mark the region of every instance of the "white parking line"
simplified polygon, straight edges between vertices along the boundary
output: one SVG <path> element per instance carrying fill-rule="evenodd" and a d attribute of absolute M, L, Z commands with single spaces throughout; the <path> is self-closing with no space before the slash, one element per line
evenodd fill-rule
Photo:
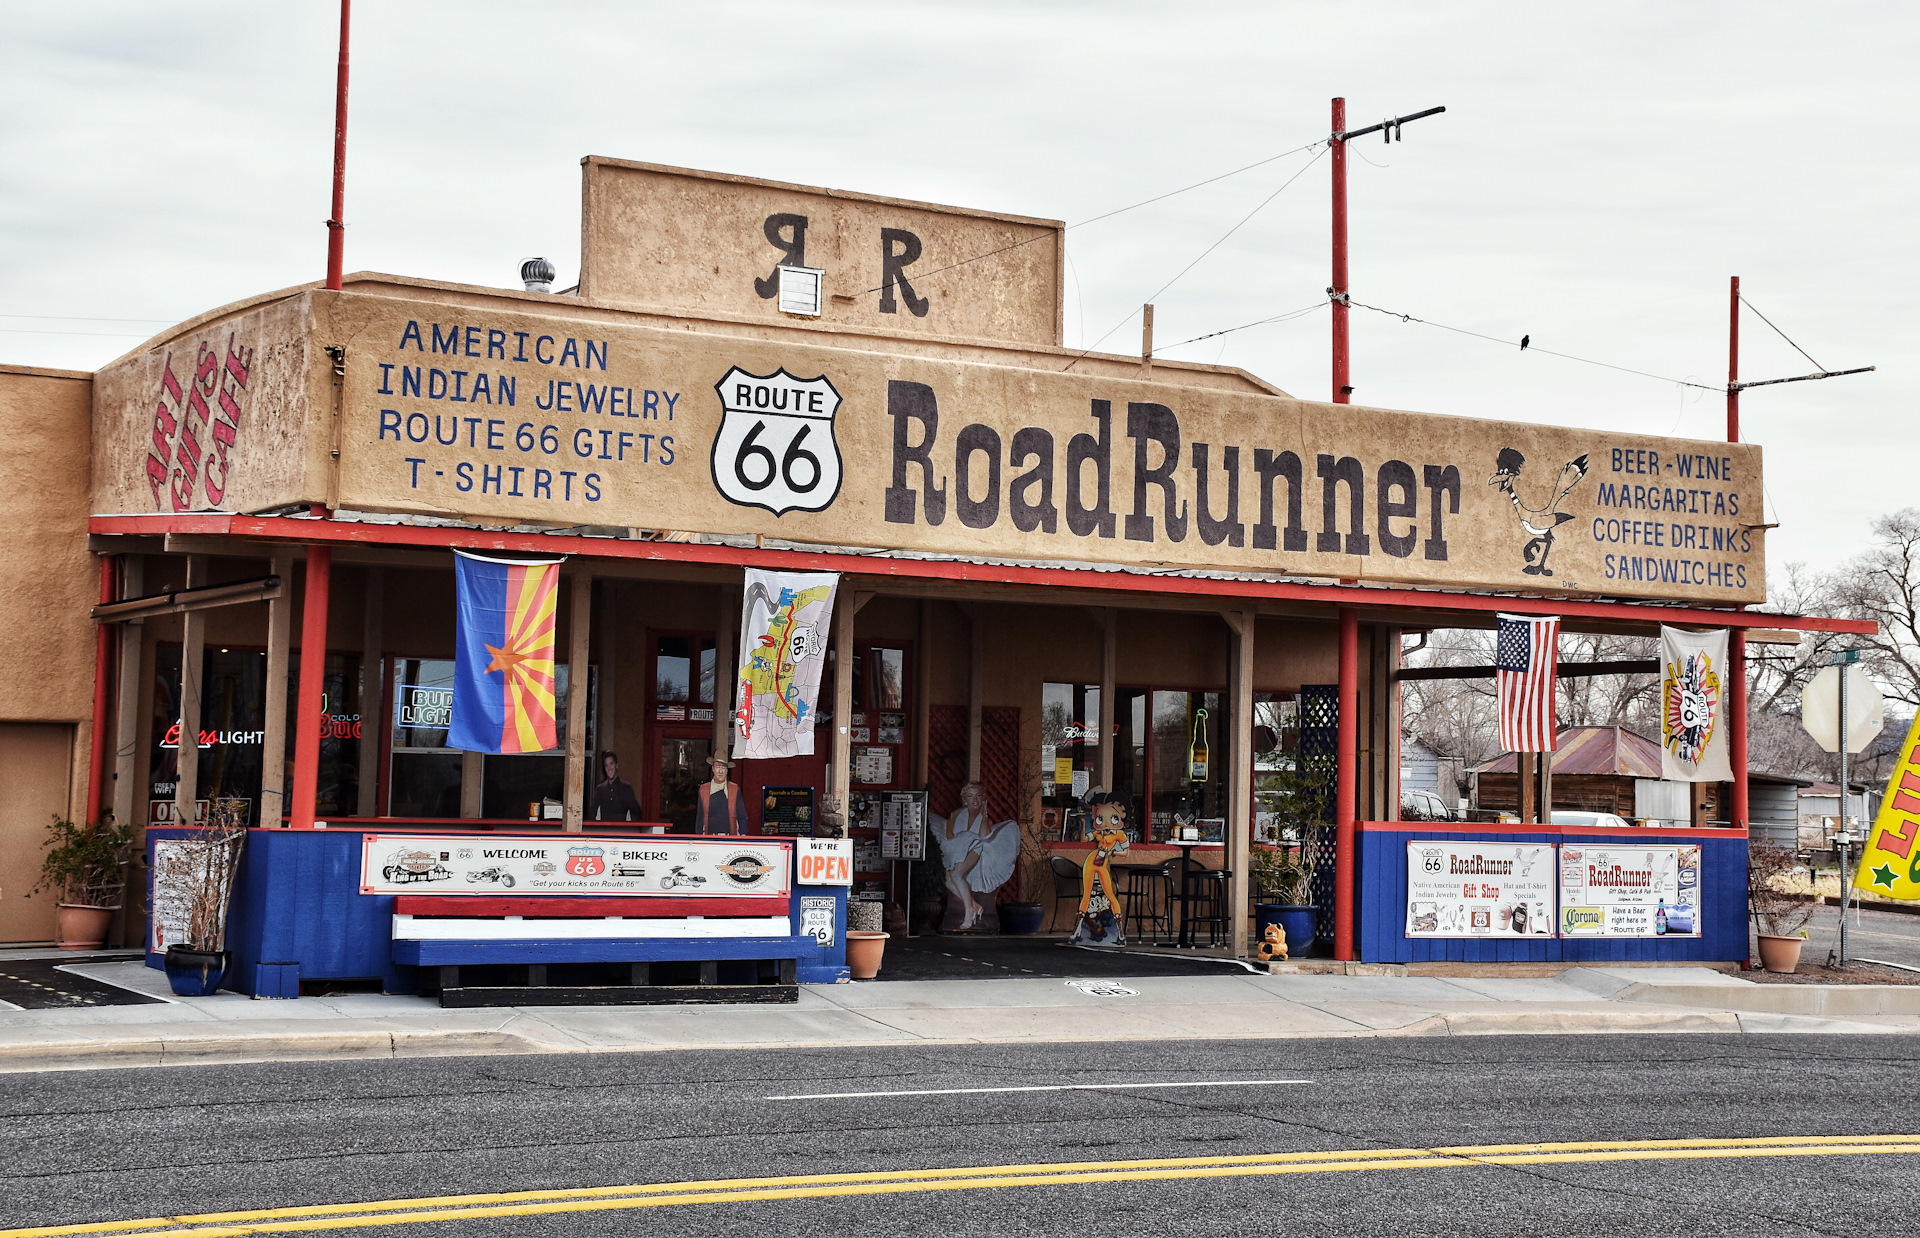
<path fill-rule="evenodd" d="M 1058 1092 L 1082 1090 L 1095 1091 L 1217 1087 L 1251 1087 L 1309 1085 L 1314 1081 L 1302 1079 L 1257 1079 L 1245 1080 L 1185 1081 L 1023 1086 L 855 1092 L 770 1096 L 762 1099 L 777 1101 L 986 1094 Z"/>

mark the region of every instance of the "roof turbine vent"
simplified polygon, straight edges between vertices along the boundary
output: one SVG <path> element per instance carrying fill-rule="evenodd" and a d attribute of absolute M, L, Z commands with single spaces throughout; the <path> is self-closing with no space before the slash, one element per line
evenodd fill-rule
<path fill-rule="evenodd" d="M 520 276 L 527 291 L 546 293 L 552 293 L 552 284 L 556 276 L 556 269 L 550 261 L 541 256 L 524 260 L 520 267 Z"/>

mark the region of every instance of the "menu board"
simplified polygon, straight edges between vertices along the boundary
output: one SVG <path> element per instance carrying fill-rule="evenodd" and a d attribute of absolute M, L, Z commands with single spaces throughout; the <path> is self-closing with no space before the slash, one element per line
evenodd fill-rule
<path fill-rule="evenodd" d="M 880 844 L 883 858 L 917 861 L 926 859 L 926 792 L 893 792 L 880 805 Z"/>
<path fill-rule="evenodd" d="M 812 836 L 815 822 L 815 789 L 810 786 L 766 786 L 762 793 L 761 833 L 767 835 L 790 836 Z"/>
<path fill-rule="evenodd" d="M 1700 846 L 1604 846 L 1568 844 L 1560 848 L 1560 932 L 1562 937 L 1698 937 L 1700 933 Z"/>
<path fill-rule="evenodd" d="M 1408 886 L 1406 936 L 1428 938 L 1551 937 L 1554 927 L 1554 847 L 1549 844 L 1511 844 L 1418 840 L 1407 842 Z"/>

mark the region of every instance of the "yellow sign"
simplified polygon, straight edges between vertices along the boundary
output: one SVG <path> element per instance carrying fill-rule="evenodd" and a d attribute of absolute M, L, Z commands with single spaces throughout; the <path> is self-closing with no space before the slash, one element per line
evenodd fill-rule
<path fill-rule="evenodd" d="M 1901 758 L 1888 781 L 1886 796 L 1876 818 L 1853 883 L 1860 890 L 1898 899 L 1920 900 L 1920 816 L 1920 764 L 1916 763 L 1916 745 L 1920 743 L 1920 718 L 1916 720 L 1903 743 Z"/>
<path fill-rule="evenodd" d="M 1070 785 L 1073 781 L 1074 763 L 1071 757 L 1055 756 L 1055 776 L 1054 781 L 1058 784 Z"/>

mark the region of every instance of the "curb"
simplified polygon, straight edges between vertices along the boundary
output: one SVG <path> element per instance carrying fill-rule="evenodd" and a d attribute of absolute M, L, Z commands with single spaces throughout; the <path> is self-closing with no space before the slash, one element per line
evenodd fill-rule
<path fill-rule="evenodd" d="M 305 1060 L 372 1059 L 468 1054 L 501 1055 L 565 1051 L 557 1046 L 544 1046 L 518 1035 L 495 1031 L 452 1030 L 387 1032 L 321 1032 L 302 1035 L 234 1036 L 141 1036 L 118 1040 L 63 1040 L 0 1042 L 0 1074 L 50 1070 Z"/>
<path fill-rule="evenodd" d="M 588 1045 L 547 1042 L 512 1033 L 489 1030 L 412 1030 L 400 1032 L 327 1032 L 257 1036 L 140 1036 L 117 1040 L 77 1040 L 0 1043 L 0 1074 L 55 1071 L 322 1060 L 376 1060 L 415 1057 L 623 1053 L 768 1051 L 771 1042 Z M 1552 1010 L 1432 1014 L 1400 1027 L 1341 1030 L 1280 1030 L 1219 1036 L 1226 1040 L 1362 1039 L 1444 1036 L 1724 1033 L 1743 1032 L 1739 1014 L 1724 1010 L 1634 1011 Z M 912 1036 L 797 1039 L 778 1042 L 787 1050 L 913 1046 L 1069 1043 L 1076 1037 L 1051 1034 L 1030 1036 Z M 1159 1034 L 1081 1036 L 1085 1041 L 1168 1039 Z"/>

